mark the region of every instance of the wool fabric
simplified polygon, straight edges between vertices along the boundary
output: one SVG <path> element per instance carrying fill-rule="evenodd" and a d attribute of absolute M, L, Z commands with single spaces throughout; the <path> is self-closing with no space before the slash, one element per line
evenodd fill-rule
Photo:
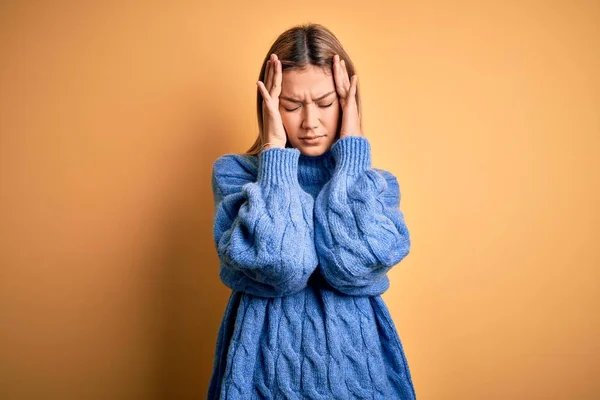
<path fill-rule="evenodd" d="M 346 136 L 339 139 L 323 154 L 316 156 L 303 155 L 297 148 L 268 148 L 257 155 L 224 154 L 214 162 L 212 172 L 214 207 L 213 237 L 220 264 L 219 274 L 221 282 L 232 290 L 218 332 L 207 399 L 416 399 L 415 392 L 403 346 L 388 309 L 381 296 L 391 285 L 386 273 L 407 256 L 410 249 L 410 237 L 400 205 L 400 188 L 396 177 L 388 171 L 371 167 L 371 146 L 365 136 Z"/>

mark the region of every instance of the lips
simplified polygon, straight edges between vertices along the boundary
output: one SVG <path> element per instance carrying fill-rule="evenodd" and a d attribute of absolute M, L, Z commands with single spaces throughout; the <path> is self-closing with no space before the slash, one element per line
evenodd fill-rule
<path fill-rule="evenodd" d="M 307 138 L 301 139 L 307 144 L 319 144 L 319 143 L 323 137 L 324 136 L 317 136 L 313 138 Z"/>
<path fill-rule="evenodd" d="M 302 140 L 309 144 L 315 144 L 319 142 L 325 136 L 315 136 L 317 137 L 306 138 L 302 138 Z"/>

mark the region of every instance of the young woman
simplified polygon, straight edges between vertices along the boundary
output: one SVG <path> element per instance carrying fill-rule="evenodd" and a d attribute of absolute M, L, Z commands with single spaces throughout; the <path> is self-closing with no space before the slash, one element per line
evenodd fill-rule
<path fill-rule="evenodd" d="M 397 179 L 388 171 L 372 168 L 370 144 L 363 132 L 360 117 L 360 98 L 353 64 L 336 37 L 326 28 L 315 23 L 294 27 L 281 34 L 271 47 L 260 72 L 257 94 L 258 138 L 246 154 L 224 154 L 213 165 L 212 184 L 215 204 L 214 239 L 220 262 L 220 279 L 232 292 L 219 330 L 208 399 L 415 399 L 415 393 L 403 347 L 389 312 L 381 296 L 389 287 L 387 272 L 409 254 L 410 240 L 403 214 L 399 209 L 400 191 Z"/>

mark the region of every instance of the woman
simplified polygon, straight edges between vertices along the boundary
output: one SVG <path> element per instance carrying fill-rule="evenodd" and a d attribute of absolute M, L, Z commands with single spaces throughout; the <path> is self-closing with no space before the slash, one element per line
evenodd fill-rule
<path fill-rule="evenodd" d="M 399 209 L 400 191 L 396 178 L 388 171 L 372 168 L 370 145 L 363 133 L 360 118 L 360 98 L 353 64 L 336 37 L 326 28 L 315 23 L 294 27 L 281 34 L 272 46 L 260 72 L 257 97 L 259 136 L 246 154 L 225 154 L 213 164 L 212 184 L 215 202 L 214 239 L 220 262 L 220 279 L 232 292 L 219 330 L 208 399 L 306 399 L 415 399 L 415 392 L 401 342 L 381 294 L 389 288 L 388 271 L 409 253 L 410 240 L 403 214 Z"/>

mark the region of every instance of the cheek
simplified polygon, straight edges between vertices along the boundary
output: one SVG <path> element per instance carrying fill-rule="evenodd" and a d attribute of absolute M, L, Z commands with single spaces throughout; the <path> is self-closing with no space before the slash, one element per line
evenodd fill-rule
<path fill-rule="evenodd" d="M 336 126 L 339 119 L 340 113 L 338 107 L 334 105 L 324 110 L 323 114 L 323 119 L 325 124 L 329 126 Z"/>
<path fill-rule="evenodd" d="M 286 127 L 291 126 L 294 124 L 296 119 L 293 113 L 286 112 L 286 111 L 282 109 L 281 108 L 280 113 L 282 120 L 283 123 Z"/>
<path fill-rule="evenodd" d="M 280 113 L 282 120 L 283 125 L 286 132 L 289 138 L 295 138 L 297 135 L 298 128 L 301 123 L 295 113 L 290 113 L 280 109 Z"/>

